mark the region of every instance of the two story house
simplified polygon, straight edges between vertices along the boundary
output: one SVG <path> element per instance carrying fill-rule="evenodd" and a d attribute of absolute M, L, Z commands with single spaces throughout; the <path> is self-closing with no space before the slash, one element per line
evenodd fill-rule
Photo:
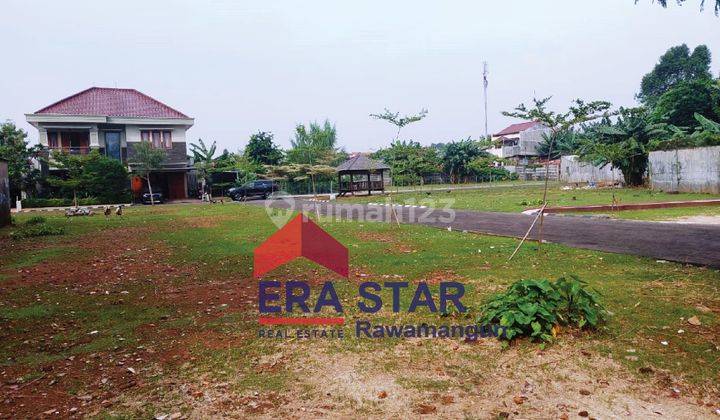
<path fill-rule="evenodd" d="M 543 134 L 549 133 L 550 129 L 542 123 L 534 121 L 529 121 L 510 125 L 496 134 L 492 135 L 492 140 L 497 146 L 487 151 L 499 157 L 512 160 L 520 164 L 527 164 L 531 160 L 539 155 L 537 148 L 543 141 Z"/>
<path fill-rule="evenodd" d="M 52 171 L 52 154 L 60 151 L 72 154 L 86 154 L 93 150 L 124 163 L 132 173 L 135 146 L 142 142 L 150 142 L 153 147 L 165 150 L 167 157 L 162 168 L 151 176 L 154 191 L 159 190 L 166 198 L 175 199 L 188 198 L 188 173 L 193 169 L 187 159 L 186 132 L 194 123 L 194 119 L 171 107 L 134 89 L 91 87 L 54 103 L 26 116 L 27 121 L 39 130 L 39 143 L 48 149 Z M 137 194 L 146 187 L 140 180 L 134 178 L 133 191 Z"/>

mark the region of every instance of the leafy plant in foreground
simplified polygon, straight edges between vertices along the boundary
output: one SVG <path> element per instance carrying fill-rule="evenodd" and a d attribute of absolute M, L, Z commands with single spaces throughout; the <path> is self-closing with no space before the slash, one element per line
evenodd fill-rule
<path fill-rule="evenodd" d="M 521 280 L 514 283 L 503 293 L 494 296 L 480 308 L 478 323 L 482 325 L 497 324 L 505 328 L 505 334 L 500 337 L 509 340 L 518 337 L 526 336 L 539 341 L 548 342 L 552 341 L 561 325 L 572 326 L 580 328 L 595 327 L 605 319 L 605 311 L 595 294 L 586 289 L 587 284 L 576 277 L 561 278 L 553 282 L 546 280 Z"/>
<path fill-rule="evenodd" d="M 42 223 L 26 224 L 17 230 L 10 232 L 10 237 L 13 239 L 21 239 L 33 237 L 60 235 L 64 234 L 64 228 L 52 226 L 46 223 Z"/>

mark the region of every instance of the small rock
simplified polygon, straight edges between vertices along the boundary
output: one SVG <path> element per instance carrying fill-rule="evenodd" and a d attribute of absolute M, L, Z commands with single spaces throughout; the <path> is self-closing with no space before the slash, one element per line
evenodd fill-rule
<path fill-rule="evenodd" d="M 95 335 L 99 333 L 99 331 L 98 330 L 94 330 L 90 332 L 89 331 L 88 335 Z"/>
<path fill-rule="evenodd" d="M 56 412 L 56 409 L 52 409 L 48 410 L 42 413 L 46 415 L 50 415 Z"/>
<path fill-rule="evenodd" d="M 387 392 L 383 390 L 384 391 L 380 391 L 377 396 L 379 397 L 377 398 L 383 399 L 387 397 L 388 396 Z"/>
<path fill-rule="evenodd" d="M 588 417 L 589 415 L 590 414 L 586 411 L 585 410 L 578 412 L 578 416 L 583 417 Z"/>
<path fill-rule="evenodd" d="M 698 317 L 697 316 L 693 316 L 687 320 L 690 324 L 695 326 L 699 326 L 702 324 Z"/>
<path fill-rule="evenodd" d="M 703 313 L 706 313 L 711 312 L 711 309 L 701 304 L 699 304 L 695 306 L 696 309 Z"/>
<path fill-rule="evenodd" d="M 520 405 L 524 403 L 525 397 L 521 396 L 515 396 L 513 399 L 514 403 Z"/>
<path fill-rule="evenodd" d="M 651 373 L 654 371 L 651 367 L 641 367 L 640 369 L 639 367 L 639 372 L 642 373 L 646 374 Z"/>
<path fill-rule="evenodd" d="M 128 367 L 127 370 L 129 372 L 132 374 L 136 374 L 136 370 L 134 368 L 130 367 Z"/>
<path fill-rule="evenodd" d="M 591 395 L 591 392 L 590 391 L 585 389 L 582 389 L 578 392 L 582 395 L 586 396 Z"/>
<path fill-rule="evenodd" d="M 669 343 L 666 341 L 661 341 L 660 344 L 664 346 L 668 346 Z"/>

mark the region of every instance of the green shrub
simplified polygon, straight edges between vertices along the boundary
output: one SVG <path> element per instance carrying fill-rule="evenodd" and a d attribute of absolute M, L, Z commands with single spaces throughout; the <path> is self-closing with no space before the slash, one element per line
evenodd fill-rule
<path fill-rule="evenodd" d="M 515 282 L 503 293 L 494 296 L 481 307 L 478 323 L 482 325 L 497 324 L 505 328 L 505 333 L 500 337 L 508 340 L 524 336 L 544 342 L 551 342 L 556 334 L 560 325 L 582 328 L 593 328 L 605 320 L 605 310 L 594 293 L 586 290 L 586 283 L 573 276 L 568 279 L 563 277 L 554 282 L 546 280 L 523 280 Z"/>
<path fill-rule="evenodd" d="M 10 237 L 13 239 L 22 239 L 32 237 L 49 236 L 56 235 L 60 235 L 64 234 L 64 227 L 55 227 L 50 225 L 46 223 L 38 223 L 40 224 L 23 225 L 20 229 L 10 232 Z"/>
<path fill-rule="evenodd" d="M 23 208 L 61 207 L 69 207 L 74 205 L 74 202 L 72 198 L 28 198 L 22 201 Z M 93 197 L 83 198 L 78 199 L 78 206 L 84 206 L 104 204 L 106 203 L 101 203 L 97 198 Z"/>
<path fill-rule="evenodd" d="M 543 204 L 543 200 L 541 199 L 536 199 L 534 200 L 524 200 L 519 203 L 519 205 L 524 206 L 540 206 Z"/>
<path fill-rule="evenodd" d="M 33 216 L 29 218 L 29 219 L 25 221 L 25 225 L 34 225 L 46 223 L 46 218 L 42 216 Z"/>

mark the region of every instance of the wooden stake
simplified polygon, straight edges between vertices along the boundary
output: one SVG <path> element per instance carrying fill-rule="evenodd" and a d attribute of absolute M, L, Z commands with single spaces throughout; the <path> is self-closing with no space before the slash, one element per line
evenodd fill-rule
<path fill-rule="evenodd" d="M 516 248 L 510 257 L 509 256 L 508 262 L 512 260 L 513 256 L 514 257 L 529 235 L 532 229 L 537 221 L 541 216 L 544 212 L 546 205 L 544 203 L 538 214 L 533 221 L 528 230 L 517 247 Z"/>

